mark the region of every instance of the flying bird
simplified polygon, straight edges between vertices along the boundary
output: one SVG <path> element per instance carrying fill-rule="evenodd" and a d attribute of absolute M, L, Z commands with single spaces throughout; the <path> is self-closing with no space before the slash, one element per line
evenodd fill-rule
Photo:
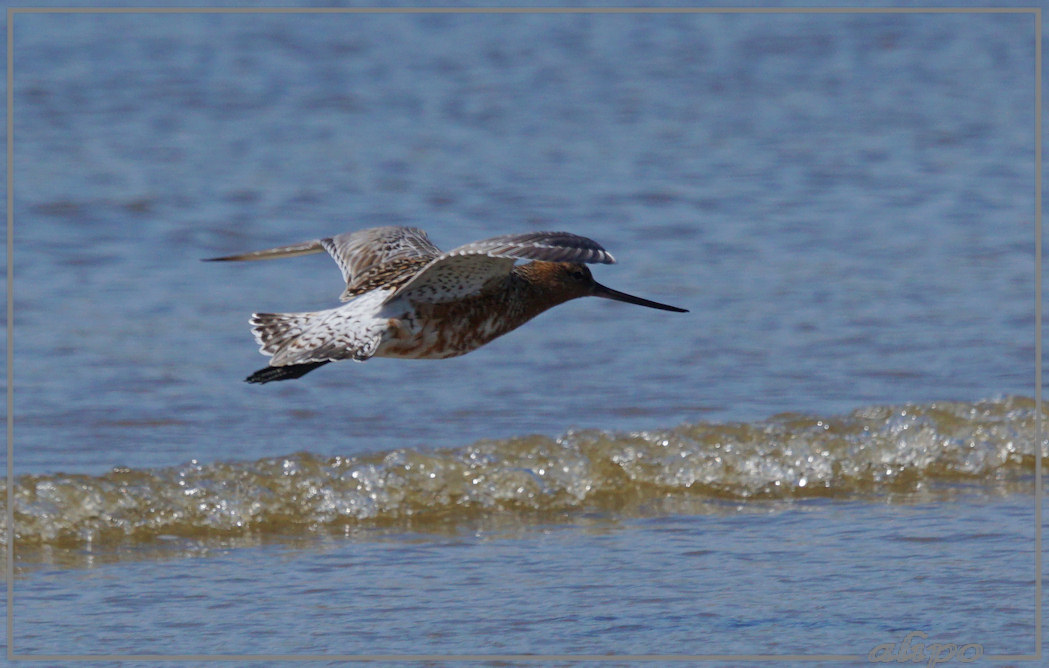
<path fill-rule="evenodd" d="M 211 261 L 240 261 L 291 257 L 327 251 L 339 265 L 345 284 L 339 307 L 320 311 L 293 313 L 254 313 L 251 318 L 252 331 L 262 354 L 270 356 L 269 365 L 245 378 L 248 383 L 260 383 L 297 378 L 329 362 L 348 359 L 362 362 L 372 357 L 439 359 L 463 355 L 526 323 L 545 310 L 575 298 L 594 296 L 675 312 L 687 310 L 623 293 L 596 283 L 585 263 L 615 263 L 613 256 L 592 239 L 564 232 L 539 232 L 498 236 L 441 252 L 419 228 L 389 226 L 372 228 L 277 248 L 207 259 Z M 532 260 L 518 266 L 517 260 Z"/>

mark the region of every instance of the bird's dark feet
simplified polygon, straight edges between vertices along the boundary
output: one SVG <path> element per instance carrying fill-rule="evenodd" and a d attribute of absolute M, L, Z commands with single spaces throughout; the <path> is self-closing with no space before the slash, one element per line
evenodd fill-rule
<path fill-rule="evenodd" d="M 298 378 L 306 374 L 315 369 L 328 363 L 327 359 L 326 361 L 322 361 L 282 366 L 268 366 L 255 372 L 244 380 L 249 383 L 255 383 L 262 384 L 274 381 L 288 380 Z"/>

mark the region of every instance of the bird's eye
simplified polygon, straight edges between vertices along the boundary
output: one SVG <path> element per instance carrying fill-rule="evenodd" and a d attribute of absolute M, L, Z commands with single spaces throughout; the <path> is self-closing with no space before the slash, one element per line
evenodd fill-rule
<path fill-rule="evenodd" d="M 585 280 L 585 274 L 582 270 L 578 269 L 574 269 L 569 272 L 570 277 L 573 279 L 581 282 Z"/>

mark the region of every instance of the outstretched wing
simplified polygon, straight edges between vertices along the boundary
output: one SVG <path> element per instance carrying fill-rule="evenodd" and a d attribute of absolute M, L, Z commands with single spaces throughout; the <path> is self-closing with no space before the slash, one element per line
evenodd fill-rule
<path fill-rule="evenodd" d="M 205 258 L 204 261 L 240 261 L 272 259 L 305 255 L 321 252 L 325 249 L 319 239 L 305 242 L 263 250 L 227 256 L 211 258 Z"/>
<path fill-rule="evenodd" d="M 419 268 L 440 254 L 440 250 L 430 242 L 425 232 L 416 228 L 389 226 L 371 228 L 327 238 L 253 252 L 209 259 L 215 261 L 235 261 L 269 259 L 298 256 L 327 251 L 337 263 L 347 286 L 340 298 L 345 301 L 384 284 L 397 277 L 409 272 L 413 273 Z"/>
<path fill-rule="evenodd" d="M 500 236 L 467 244 L 433 258 L 413 277 L 387 297 L 386 303 L 398 297 L 407 296 L 414 300 L 435 303 L 443 303 L 478 294 L 490 280 L 507 276 L 518 259 L 554 262 L 615 263 L 613 256 L 591 239 L 564 232 L 538 232 Z"/>
<path fill-rule="evenodd" d="M 430 241 L 424 231 L 417 228 L 389 226 L 372 228 L 321 240 L 322 245 L 336 261 L 346 282 L 346 288 L 340 298 L 343 301 L 386 284 L 405 274 L 414 274 L 419 268 L 440 254 L 440 250 Z"/>

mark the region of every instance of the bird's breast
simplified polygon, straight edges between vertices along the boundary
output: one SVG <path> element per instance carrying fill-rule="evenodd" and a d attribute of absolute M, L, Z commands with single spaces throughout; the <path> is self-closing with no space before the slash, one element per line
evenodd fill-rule
<path fill-rule="evenodd" d="M 519 326 L 532 317 L 511 308 L 506 308 L 499 300 L 477 298 L 442 303 L 409 303 L 401 314 L 390 318 L 386 340 L 377 354 L 381 356 L 422 359 L 437 359 L 458 356 L 472 351 Z"/>

